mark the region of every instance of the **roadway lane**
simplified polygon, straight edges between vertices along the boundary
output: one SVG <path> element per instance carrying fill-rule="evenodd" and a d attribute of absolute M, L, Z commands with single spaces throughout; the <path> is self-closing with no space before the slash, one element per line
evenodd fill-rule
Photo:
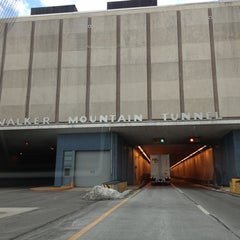
<path fill-rule="evenodd" d="M 77 190 L 53 193 L 39 192 L 33 192 L 25 190 L 12 191 L 0 196 L 0 202 L 2 206 L 23 207 L 37 207 L 37 210 L 13 216 L 0 218 L 0 239 L 31 240 L 123 240 L 157 240 L 204 240 L 239 240 L 240 218 L 240 198 L 219 192 L 206 190 L 192 185 L 187 185 L 183 183 L 174 183 L 174 186 L 147 186 L 143 188 L 130 197 L 123 200 L 107 200 L 88 203 L 83 201 L 80 197 L 83 194 Z"/>
<path fill-rule="evenodd" d="M 32 191 L 28 189 L 24 189 L 20 188 L 16 189 L 9 188 L 9 189 L 0 188 L 0 240 L 17 239 L 31 240 L 31 237 L 25 237 L 25 234 L 36 232 L 39 228 L 44 229 L 54 223 L 55 224 L 60 219 L 62 220 L 67 217 L 92 204 L 80 199 L 86 194 L 86 191 L 75 190 L 51 192 L 47 191 Z M 44 240 L 48 240 L 48 238 L 43 238 Z"/>
<path fill-rule="evenodd" d="M 196 185 L 185 182 L 176 182 L 174 184 L 180 192 L 184 194 L 188 198 L 192 201 L 201 206 L 207 211 L 210 216 L 214 218 L 218 221 L 224 226 L 235 234 L 235 235 L 240 236 L 240 196 L 235 195 L 235 196 L 223 191 L 214 191 L 209 188 L 204 187 L 200 185 Z"/>
<path fill-rule="evenodd" d="M 143 240 L 147 239 L 174 240 L 200 240 L 205 239 L 210 240 L 239 240 L 240 238 L 215 218 L 208 214 L 208 211 L 198 203 L 197 194 L 194 202 L 188 194 L 188 190 L 186 193 L 172 186 L 149 186 L 142 189 L 142 191 L 97 224 L 84 234 L 79 234 L 68 239 L 74 240 L 78 239 L 85 240 L 90 240 L 94 239 L 101 240 Z M 81 226 L 81 218 L 74 220 L 74 227 L 77 231 L 77 225 Z M 73 230 L 72 225 L 65 225 L 65 230 L 69 229 Z M 204 189 L 203 194 L 207 199 L 208 197 Z M 221 193 L 214 192 L 218 195 L 225 196 Z M 200 192 L 203 190 L 199 188 L 196 192 Z M 239 225 L 240 214 L 238 215 L 238 224 Z M 238 198 L 238 203 L 240 199 Z"/>

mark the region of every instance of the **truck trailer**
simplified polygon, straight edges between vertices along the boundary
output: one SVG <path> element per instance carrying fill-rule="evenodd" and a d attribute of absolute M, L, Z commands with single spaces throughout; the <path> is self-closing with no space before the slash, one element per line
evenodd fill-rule
<path fill-rule="evenodd" d="M 169 154 L 163 154 L 159 155 L 152 155 L 150 156 L 151 162 L 150 161 L 151 173 L 151 184 L 154 185 L 169 185 L 170 183 L 170 161 Z"/>

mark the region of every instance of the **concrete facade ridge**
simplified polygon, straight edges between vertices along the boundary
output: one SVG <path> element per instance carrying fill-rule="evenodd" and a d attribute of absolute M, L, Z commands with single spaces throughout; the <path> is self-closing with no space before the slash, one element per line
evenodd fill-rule
<path fill-rule="evenodd" d="M 240 124 L 240 119 L 225 120 L 223 119 L 213 119 L 211 120 L 195 120 L 187 121 L 189 120 L 164 121 L 154 120 L 148 121 L 150 120 L 145 120 L 138 122 L 125 122 L 91 123 L 70 123 L 72 124 L 64 123 L 51 123 L 35 125 L 33 124 L 12 125 L 6 126 L 0 126 L 0 130 L 24 130 L 47 129 L 59 129 L 59 131 L 66 129 L 80 129 L 84 130 L 91 129 L 98 131 L 98 129 L 108 129 L 108 130 L 116 128 L 135 127 L 164 127 L 171 126 L 175 127 L 180 126 L 218 126 L 222 126 L 226 125 L 231 126 L 236 126 Z"/>

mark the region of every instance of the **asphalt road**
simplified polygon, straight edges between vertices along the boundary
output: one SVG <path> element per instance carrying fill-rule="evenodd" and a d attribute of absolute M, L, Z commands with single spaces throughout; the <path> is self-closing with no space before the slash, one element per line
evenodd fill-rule
<path fill-rule="evenodd" d="M 54 223 L 57 223 L 60 219 L 63 220 L 79 211 L 87 206 L 92 204 L 81 199 L 87 192 L 83 190 L 59 191 L 60 192 L 39 191 L 32 191 L 29 189 L 15 189 L 11 188 L 7 189 L 2 188 L 0 191 L 0 240 L 17 239 L 22 237 L 26 240 L 32 238 L 24 238 L 25 233 L 34 232 L 38 229 L 47 227 Z"/>
<path fill-rule="evenodd" d="M 7 217 L 1 217 L 1 209 L 0 212 L 0 239 L 35 240 L 74 240 L 78 239 L 85 240 L 146 240 L 144 239 L 175 240 L 240 240 L 240 197 L 236 197 L 226 193 L 214 191 L 183 183 L 175 183 L 171 186 L 146 186 L 123 200 L 109 200 L 93 202 L 86 202 L 80 198 L 86 193 L 76 190 L 61 192 L 32 192 L 28 190 L 0 190 L 0 207 L 33 207 L 38 208 L 30 211 Z"/>

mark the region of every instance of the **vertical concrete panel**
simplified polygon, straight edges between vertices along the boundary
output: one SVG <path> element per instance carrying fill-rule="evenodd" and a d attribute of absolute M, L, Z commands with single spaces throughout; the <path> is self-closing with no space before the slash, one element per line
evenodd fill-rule
<path fill-rule="evenodd" d="M 18 118 L 23 119 L 25 116 L 25 109 L 27 89 L 28 73 L 29 62 L 30 48 L 31 26 L 31 22 L 15 22 L 11 27 L 6 33 L 7 37 L 6 45 L 4 51 L 5 56 L 4 61 L 4 67 L 2 73 L 2 86 L 1 101 L 0 114 L 7 118 Z M 4 38 L 1 38 L 1 42 L 3 43 Z"/>
<path fill-rule="evenodd" d="M 62 56 L 63 38 L 63 20 L 61 19 L 59 23 L 59 33 L 58 50 L 58 55 L 57 72 L 56 94 L 55 109 L 55 122 L 59 122 L 59 118 L 60 100 L 60 87 L 61 83 L 62 67 Z"/>
<path fill-rule="evenodd" d="M 240 130 L 236 130 L 238 131 L 234 131 L 234 157 L 235 165 L 234 163 L 235 167 L 235 176 L 232 177 L 240 177 L 240 146 L 239 148 L 240 144 Z"/>
<path fill-rule="evenodd" d="M 234 142 L 234 134 L 235 133 L 231 132 L 223 138 L 222 142 L 223 154 L 221 157 L 221 167 L 222 169 L 221 174 L 222 184 L 225 185 L 229 185 L 229 183 L 232 177 L 235 177 L 235 161 L 237 161 L 237 159 L 235 159 Z"/>
<path fill-rule="evenodd" d="M 179 11 L 176 12 L 177 18 L 177 27 L 178 45 L 178 63 L 179 81 L 179 89 L 180 107 L 180 112 L 185 112 L 184 92 L 183 75 L 183 54 L 182 37 L 182 21 L 181 12 Z"/>
<path fill-rule="evenodd" d="M 216 61 L 216 65 L 218 81 L 219 97 L 220 112 L 222 117 L 236 117 L 240 115 L 240 108 L 238 107 L 240 104 L 240 98 L 238 89 L 240 89 L 240 72 L 239 68 L 240 64 L 240 25 L 239 6 L 234 7 L 216 8 L 212 10 L 213 14 L 214 32 L 215 43 Z"/>
<path fill-rule="evenodd" d="M 69 116 L 80 116 L 85 115 L 86 84 L 87 48 L 87 41 L 88 21 L 87 17 L 78 17 L 80 18 L 66 19 L 63 20 L 63 29 L 62 52 L 62 58 L 61 81 L 60 91 L 59 106 L 59 121 L 63 122 L 67 121 Z"/>
<path fill-rule="evenodd" d="M 4 40 L 4 32 L 2 28 L 1 32 L 0 43 L 0 71 L 1 73 L 2 63 L 2 55 L 3 57 L 2 53 L 3 54 Z"/>
<path fill-rule="evenodd" d="M 101 115 L 116 115 L 116 46 L 117 42 L 116 37 L 117 37 L 116 26 L 116 16 L 100 16 L 98 17 L 93 17 L 92 20 L 91 45 L 91 58 L 90 99 L 90 115 L 98 116 Z"/>
<path fill-rule="evenodd" d="M 147 103 L 148 115 L 148 119 L 151 120 L 152 118 L 152 76 L 151 59 L 151 17 L 150 13 L 147 13 L 146 16 L 146 42 L 147 66 Z"/>
<path fill-rule="evenodd" d="M 120 113 L 125 115 L 142 114 L 144 119 L 147 119 L 147 68 L 146 33 L 146 13 L 139 14 L 130 14 L 121 16 L 121 79 L 120 98 L 121 100 Z"/>
<path fill-rule="evenodd" d="M 239 130 L 235 130 L 224 136 L 221 140 L 218 145 L 215 146 L 214 151 L 214 155 L 215 179 L 215 183 L 218 185 L 224 185 L 228 186 L 231 179 L 236 177 L 240 177 L 240 163 L 239 165 L 240 153 L 239 149 L 240 141 L 240 132 Z"/>
<path fill-rule="evenodd" d="M 219 113 L 219 105 L 218 88 L 217 80 L 216 65 L 216 61 L 215 46 L 214 35 L 213 24 L 212 9 L 210 8 L 208 9 L 209 27 L 210 47 L 211 55 L 211 61 L 212 75 L 213 87 L 214 105 L 214 110 Z"/>
<path fill-rule="evenodd" d="M 196 9 L 192 10 L 185 10 L 181 11 L 182 31 L 182 39 L 183 61 L 183 76 L 185 112 L 214 112 L 214 107 L 213 84 L 212 79 L 211 58 L 209 30 L 208 15 L 207 9 Z"/>
<path fill-rule="evenodd" d="M 55 112 L 56 94 L 58 62 L 58 55 L 59 33 L 59 28 L 60 20 L 47 20 L 45 21 L 37 21 L 35 25 L 34 48 L 33 58 L 32 73 L 32 80 L 30 98 L 29 115 L 32 117 L 41 117 L 48 116 L 52 122 L 55 120 Z"/>
<path fill-rule="evenodd" d="M 92 18 L 90 17 L 88 17 L 88 22 L 87 39 L 87 51 L 86 68 L 86 89 L 85 106 L 85 114 L 88 119 L 89 117 L 90 99 L 90 89 L 91 71 L 91 56 L 92 51 L 91 47 L 92 37 Z"/>
<path fill-rule="evenodd" d="M 0 74 L 0 100 L 1 100 L 3 88 L 3 80 L 4 68 L 6 53 L 7 34 L 8 28 L 9 28 L 9 24 L 7 23 L 3 23 L 2 34 L 2 38 L 1 53 L 1 57 Z"/>
<path fill-rule="evenodd" d="M 32 74 L 33 56 L 34 43 L 35 27 L 35 22 L 32 22 L 31 27 L 30 47 L 29 61 L 28 74 L 28 78 L 27 91 L 26 98 L 25 115 L 27 117 L 29 117 L 29 112 L 30 98 L 31 90 L 32 78 Z"/>
<path fill-rule="evenodd" d="M 179 86 L 178 61 L 178 51 L 177 28 L 177 20 L 175 11 L 165 12 L 151 13 L 151 58 L 152 64 L 151 68 L 152 72 L 151 74 L 152 78 L 152 115 L 154 119 L 159 119 L 162 113 L 172 112 L 174 113 L 180 111 Z"/>

